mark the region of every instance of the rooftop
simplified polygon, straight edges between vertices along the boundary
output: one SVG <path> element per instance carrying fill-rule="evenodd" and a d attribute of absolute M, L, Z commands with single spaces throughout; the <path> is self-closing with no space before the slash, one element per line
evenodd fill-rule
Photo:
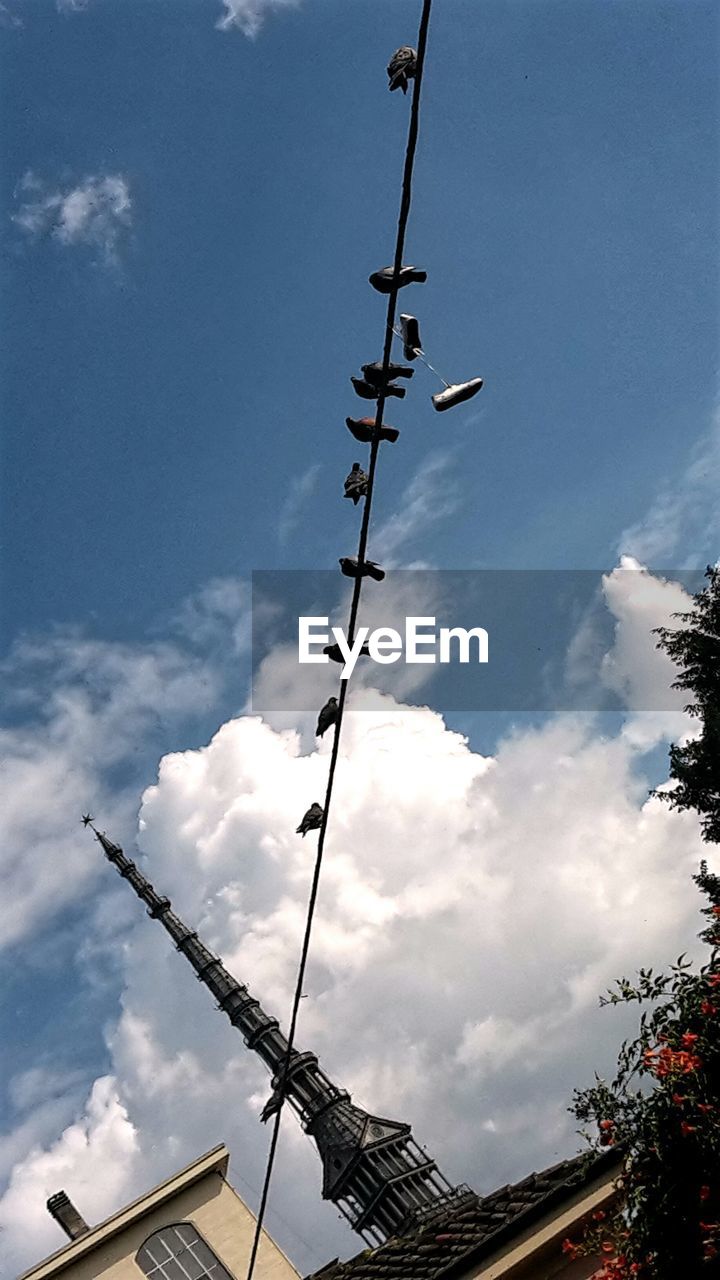
<path fill-rule="evenodd" d="M 224 1144 L 220 1144 L 179 1171 L 75 1240 L 69 1241 L 61 1248 L 21 1275 L 17 1280 L 41 1280 L 53 1276 L 94 1249 L 101 1240 L 105 1241 L 144 1215 L 149 1213 L 180 1192 L 210 1173 L 217 1172 L 224 1176 L 227 1170 L 230 1154 Z"/>
<path fill-rule="evenodd" d="M 374 1250 L 366 1250 L 344 1263 L 335 1260 L 305 1280 L 433 1280 L 454 1275 L 493 1252 L 540 1218 L 600 1179 L 607 1178 L 620 1161 L 618 1154 L 611 1150 L 599 1156 L 589 1152 L 563 1161 L 538 1173 L 533 1173 L 515 1184 L 508 1184 L 410 1235 L 392 1239 Z"/>

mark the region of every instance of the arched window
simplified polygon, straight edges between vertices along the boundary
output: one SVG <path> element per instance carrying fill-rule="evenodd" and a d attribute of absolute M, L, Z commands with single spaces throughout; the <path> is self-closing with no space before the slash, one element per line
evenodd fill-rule
<path fill-rule="evenodd" d="M 232 1276 L 217 1258 L 215 1254 L 190 1223 L 180 1223 L 165 1227 L 152 1234 L 145 1242 L 136 1255 L 136 1261 L 148 1280 L 233 1280 Z"/>

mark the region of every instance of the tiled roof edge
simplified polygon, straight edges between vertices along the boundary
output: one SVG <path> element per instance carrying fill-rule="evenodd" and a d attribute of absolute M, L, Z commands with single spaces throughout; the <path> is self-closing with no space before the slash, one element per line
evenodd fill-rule
<path fill-rule="evenodd" d="M 536 1201 L 469 1249 L 463 1254 L 449 1262 L 446 1268 L 436 1273 L 436 1280 L 449 1280 L 461 1274 L 467 1267 L 489 1255 L 523 1229 L 541 1217 L 558 1203 L 567 1198 L 569 1192 L 576 1192 L 620 1163 L 623 1155 L 616 1148 L 599 1154 L 587 1152 L 588 1166 L 583 1173 L 581 1164 L 569 1173 L 567 1179 L 559 1183 Z M 539 1176 L 551 1170 L 544 1170 Z"/>

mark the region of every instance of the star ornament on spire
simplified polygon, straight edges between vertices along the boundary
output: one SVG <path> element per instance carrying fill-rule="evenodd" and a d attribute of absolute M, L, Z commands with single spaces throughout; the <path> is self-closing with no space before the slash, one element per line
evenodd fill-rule
<path fill-rule="evenodd" d="M 82 814 L 82 818 L 81 820 L 84 827 L 86 828 L 94 822 L 94 817 L 90 813 Z"/>

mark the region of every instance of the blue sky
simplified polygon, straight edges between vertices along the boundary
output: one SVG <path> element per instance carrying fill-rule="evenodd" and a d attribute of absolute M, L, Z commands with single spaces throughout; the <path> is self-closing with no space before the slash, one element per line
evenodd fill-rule
<path fill-rule="evenodd" d="M 254 42 L 214 28 L 214 0 L 91 3 L 83 12 L 57 13 L 49 2 L 24 0 L 22 29 L 3 32 L 5 340 L 3 355 L 5 574 L 3 624 L 10 638 L 18 627 L 90 618 L 105 634 L 132 634 L 211 577 L 262 567 L 325 566 L 353 534 L 354 518 L 335 497 L 353 450 L 342 421 L 356 406 L 348 374 L 380 351 L 382 313 L 365 277 L 391 256 L 407 113 L 384 90 L 385 49 L 415 21 L 410 3 L 343 5 L 321 0 L 274 14 Z M 430 271 L 427 287 L 413 291 L 430 357 L 451 381 L 480 372 L 487 381 L 476 411 L 437 418 L 428 402 L 433 380 L 419 371 L 409 400 L 394 411 L 404 446 L 384 456 L 377 516 L 393 512 L 401 488 L 434 448 L 454 448 L 460 510 L 439 528 L 417 529 L 415 550 L 444 566 L 590 567 L 610 563 L 618 535 L 650 502 L 663 478 L 683 467 L 693 442 L 707 429 L 716 394 L 717 284 L 715 253 L 717 104 L 714 5 L 699 3 L 451 3 L 435 12 L 409 250 Z M 25 235 L 8 217 L 24 199 L 12 191 L 29 170 L 54 188 L 71 187 L 88 175 L 122 174 L 133 206 L 112 267 L 90 246 Z M 319 463 L 316 484 L 299 513 L 290 545 L 277 545 L 278 513 L 294 479 Z"/>
<path fill-rule="evenodd" d="M 260 742 L 238 714 L 247 693 L 248 578 L 253 569 L 328 568 L 356 548 L 357 514 L 342 498 L 342 480 L 359 450 L 344 428 L 345 415 L 362 412 L 348 376 L 381 353 L 384 309 L 366 276 L 392 259 L 408 101 L 386 92 L 386 58 L 417 30 L 417 0 L 312 0 L 274 5 L 246 0 L 7 0 L 0 7 L 3 130 L 0 200 L 4 340 L 1 357 L 2 650 L 10 688 L 2 737 L 9 778 L 3 880 L 11 906 L 2 936 L 5 1045 L 0 1217 L 42 1199 L 43 1178 L 87 1178 L 66 1159 L 68 1125 L 85 1125 L 91 1171 L 104 1152 L 88 1092 L 107 1073 L 120 1101 L 98 1093 L 123 1146 L 130 1123 L 141 1134 L 116 1183 L 89 1208 L 98 1215 L 220 1136 L 247 1150 L 245 1176 L 258 1187 L 264 1138 L 249 1110 L 228 1135 L 212 1108 L 166 1141 L 138 1100 L 148 1048 L 177 1064 L 184 1049 L 141 987 L 136 952 L 164 965 L 132 907 L 77 832 L 80 807 L 97 804 L 104 824 L 132 849 L 143 792 L 140 843 L 192 919 L 204 907 L 216 944 L 248 964 L 279 1012 L 286 1007 L 295 942 L 283 904 L 305 894 L 300 878 L 256 889 L 257 865 L 213 860 L 223 842 L 191 779 L 207 767 L 209 793 L 223 795 L 230 755 L 239 778 L 251 779 L 255 756 L 283 771 L 280 723 Z M 718 555 L 717 304 L 717 6 L 705 0 L 436 0 L 432 19 L 407 259 L 427 268 L 428 284 L 407 291 L 429 358 L 451 382 L 481 374 L 486 386 L 473 403 L 437 416 L 429 399 L 437 385 L 422 367 L 390 416 L 403 434 L 381 457 L 371 540 L 392 562 L 453 568 L 612 568 L 623 551 L 656 568 L 700 567 Z M 650 604 L 630 607 L 612 578 L 604 597 L 618 633 L 612 659 L 631 693 L 623 726 L 568 727 L 486 715 L 449 717 L 470 740 L 468 759 L 432 718 L 422 722 L 430 760 L 458 751 L 469 813 L 482 786 L 479 750 L 493 755 L 489 796 L 473 832 L 497 812 L 514 832 L 502 857 L 531 847 L 537 825 L 562 823 L 559 809 L 515 815 L 510 784 L 553 789 L 571 757 L 587 775 L 568 799 L 579 826 L 573 857 L 607 821 L 607 867 L 620 865 L 610 829 L 638 849 L 637 894 L 657 894 L 658 932 L 645 938 L 649 951 L 694 929 L 691 900 L 677 908 L 676 866 L 690 867 L 698 849 L 687 824 L 645 810 L 648 772 L 656 781 L 678 721 L 638 728 L 649 631 L 683 597 L 659 585 Z M 533 1124 L 502 1129 L 509 1102 L 477 1066 L 478 1043 L 504 1025 L 488 1003 L 484 1020 L 459 1003 L 457 1061 L 468 1076 L 449 1090 L 459 1115 L 484 1107 L 482 1170 L 464 1138 L 445 1152 L 452 1174 L 489 1187 L 573 1145 L 558 1099 L 592 1063 L 588 1049 L 565 1081 L 555 1061 L 531 1085 L 516 1066 L 524 1106 L 549 1109 L 546 1147 Z M 383 1048 L 375 1077 L 346 1038 L 336 1044 L 331 1000 L 352 1000 L 368 1036 L 376 1023 L 352 983 L 380 992 L 383 970 L 349 971 L 332 938 L 358 930 L 340 895 L 317 978 L 329 1004 L 308 1027 L 371 1105 L 383 1089 Z M 410 809 L 376 921 L 403 921 L 387 964 L 404 987 L 403 955 L 450 945 L 405 890 L 413 832 Z M 573 977 L 572 1017 L 589 1016 L 589 992 L 636 953 L 618 950 L 601 903 L 596 932 L 608 945 Z M 264 802 L 236 846 L 274 860 L 276 814 Z M 434 1107 L 411 1069 L 396 1076 L 398 1101 L 432 1135 Z M 302 1158 L 289 1138 L 286 1217 L 297 1232 L 313 1206 L 290 1189 Z M 408 977 L 404 1000 L 415 1064 L 430 1052 L 411 1016 L 422 1004 Z M 327 765 L 301 724 L 301 749 L 287 780 Z M 354 1245 L 328 1218 L 312 1264 Z M 476 890 L 500 902 L 505 873 L 489 854 Z M 559 1017 L 558 1046 L 570 1027 L 601 1054 L 607 1038 Z M 519 1007 L 512 1036 L 520 1062 L 534 1024 Z M 286 964 L 251 943 L 274 932 L 286 940 Z M 588 798 L 601 777 L 618 811 L 612 816 Z M 464 884 L 467 836 L 457 833 L 458 866 L 446 876 Z M 254 1098 L 240 1052 L 234 1086 Z M 651 829 L 659 852 L 655 877 L 644 844 Z M 410 756 L 417 738 L 389 715 Z M 373 903 L 384 872 L 362 882 Z M 561 986 L 573 962 L 563 956 L 554 972 Z M 15 1266 L 28 1258 L 9 1233 Z"/>

